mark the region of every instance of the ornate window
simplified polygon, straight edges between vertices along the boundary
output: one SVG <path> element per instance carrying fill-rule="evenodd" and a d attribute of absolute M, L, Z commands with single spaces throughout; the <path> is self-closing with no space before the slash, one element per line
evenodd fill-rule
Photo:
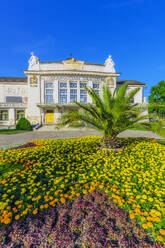
<path fill-rule="evenodd" d="M 8 110 L 0 110 L 0 119 L 1 121 L 5 121 L 9 119 L 8 112 Z"/>
<path fill-rule="evenodd" d="M 37 87 L 38 85 L 38 80 L 37 76 L 34 75 L 30 77 L 30 86 L 33 87 Z"/>
<path fill-rule="evenodd" d="M 80 83 L 80 88 L 83 88 L 87 86 L 87 83 Z"/>
<path fill-rule="evenodd" d="M 54 93 L 53 87 L 53 83 L 46 83 L 45 86 L 45 93 L 46 97 L 45 100 L 46 98 L 46 103 L 53 103 L 54 101 L 53 93 Z"/>
<path fill-rule="evenodd" d="M 70 88 L 77 88 L 77 83 L 74 82 L 70 82 Z"/>
<path fill-rule="evenodd" d="M 18 119 L 23 118 L 25 117 L 25 110 L 16 110 L 16 120 L 20 120 Z"/>
<path fill-rule="evenodd" d="M 65 82 L 59 82 L 59 102 L 62 103 L 67 103 L 67 83 Z"/>

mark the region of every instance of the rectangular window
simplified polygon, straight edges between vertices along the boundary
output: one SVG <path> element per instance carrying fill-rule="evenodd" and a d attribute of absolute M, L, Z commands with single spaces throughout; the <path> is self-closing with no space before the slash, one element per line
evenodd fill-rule
<path fill-rule="evenodd" d="M 74 101 L 73 100 L 77 101 L 77 89 L 70 89 L 70 102 L 73 103 Z"/>
<path fill-rule="evenodd" d="M 93 83 L 93 88 L 95 92 L 99 95 L 99 84 L 95 83 Z"/>
<path fill-rule="evenodd" d="M 25 110 L 16 110 L 16 120 L 19 120 L 21 118 L 25 118 Z"/>
<path fill-rule="evenodd" d="M 46 88 L 53 88 L 53 83 L 46 83 Z"/>
<path fill-rule="evenodd" d="M 67 89 L 60 89 L 59 100 L 60 103 L 67 103 Z"/>
<path fill-rule="evenodd" d="M 54 92 L 53 87 L 53 83 L 48 83 L 48 81 L 45 85 L 45 94 L 46 98 L 45 96 L 46 102 L 46 103 L 50 104 L 54 102 L 54 95 L 53 97 Z"/>
<path fill-rule="evenodd" d="M 60 88 L 67 88 L 67 83 L 63 82 L 60 82 L 59 85 Z"/>
<path fill-rule="evenodd" d="M 62 103 L 67 103 L 67 82 L 59 82 L 59 102 Z"/>
<path fill-rule="evenodd" d="M 80 102 L 82 102 L 86 103 L 87 101 L 87 92 L 85 90 L 81 89 L 80 90 Z"/>
<path fill-rule="evenodd" d="M 9 116 L 8 115 L 8 110 L 0 110 L 0 119 L 1 121 L 5 121 L 8 120 Z"/>
<path fill-rule="evenodd" d="M 6 103 L 22 103 L 22 97 L 8 96 L 6 98 Z"/>

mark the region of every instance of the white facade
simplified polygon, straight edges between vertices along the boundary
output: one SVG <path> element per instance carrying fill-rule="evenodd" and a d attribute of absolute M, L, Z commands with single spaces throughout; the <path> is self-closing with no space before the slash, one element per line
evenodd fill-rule
<path fill-rule="evenodd" d="M 47 124 L 51 124 L 56 123 L 61 114 L 67 110 L 76 108 L 72 100 L 76 100 L 82 102 L 92 102 L 88 94 L 87 95 L 83 88 L 85 86 L 94 88 L 97 93 L 102 94 L 102 87 L 105 83 L 112 91 L 117 87 L 118 89 L 125 80 L 115 80 L 120 74 L 115 72 L 114 63 L 111 58 L 111 56 L 109 56 L 104 65 L 100 64 L 89 63 L 71 58 L 57 62 L 40 62 L 38 58 L 32 53 L 29 63 L 28 70 L 24 71 L 26 78 L 0 78 L 0 125 L 15 125 L 17 120 L 21 117 L 25 116 L 33 125 L 38 123 Z M 144 84 L 136 81 L 132 81 L 128 80 L 129 90 L 135 87 L 141 87 L 140 91 L 135 95 L 134 102 L 141 103 L 143 102 L 143 88 Z"/>

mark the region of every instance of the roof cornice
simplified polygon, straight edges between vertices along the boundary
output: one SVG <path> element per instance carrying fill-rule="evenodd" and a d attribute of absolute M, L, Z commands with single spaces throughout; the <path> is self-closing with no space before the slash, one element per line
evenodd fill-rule
<path fill-rule="evenodd" d="M 26 74 L 24 75 L 42 75 L 40 76 L 49 75 L 74 75 L 72 74 L 77 75 L 84 75 L 88 76 L 86 75 L 93 76 L 101 76 L 106 77 L 110 76 L 112 77 L 116 77 L 120 76 L 120 73 L 112 73 L 104 72 L 90 71 L 86 71 L 70 70 L 50 70 L 42 71 L 28 70 L 24 70 L 22 71 Z"/>

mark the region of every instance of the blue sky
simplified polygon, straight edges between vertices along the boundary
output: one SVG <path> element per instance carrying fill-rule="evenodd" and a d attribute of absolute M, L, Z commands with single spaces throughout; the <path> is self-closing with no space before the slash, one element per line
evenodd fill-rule
<path fill-rule="evenodd" d="M 148 84 L 144 91 L 144 95 L 148 96 L 151 86 L 156 84 L 160 81 L 165 79 L 165 19 L 164 15 L 165 7 L 165 0 L 114 0 L 69 0 L 58 1 L 54 0 L 6 0 L 0 2 L 1 15 L 0 16 L 0 30 L 1 34 L 0 45 L 0 76 L 24 76 L 22 70 L 27 69 L 30 52 L 33 51 L 40 59 L 40 61 L 56 61 L 66 59 L 72 53 L 75 58 L 89 62 L 104 63 L 106 58 L 111 54 L 116 66 L 116 71 L 121 73 L 120 79 L 134 79 Z"/>

